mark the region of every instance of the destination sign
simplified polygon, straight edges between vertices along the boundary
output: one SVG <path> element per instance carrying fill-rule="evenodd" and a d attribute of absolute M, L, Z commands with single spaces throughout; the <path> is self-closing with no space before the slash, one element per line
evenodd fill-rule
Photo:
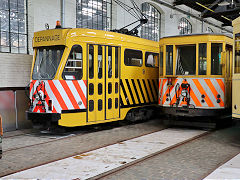
<path fill-rule="evenodd" d="M 34 38 L 35 42 L 45 42 L 52 41 L 56 41 L 60 40 L 60 35 L 58 34 L 54 35 L 44 36 L 38 36 Z"/>

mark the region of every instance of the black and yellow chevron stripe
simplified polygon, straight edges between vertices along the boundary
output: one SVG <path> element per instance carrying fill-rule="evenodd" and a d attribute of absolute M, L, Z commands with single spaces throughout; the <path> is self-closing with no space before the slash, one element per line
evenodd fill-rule
<path fill-rule="evenodd" d="M 158 83 L 158 79 L 121 79 L 120 82 L 120 89 L 121 87 L 120 96 L 120 107 L 123 108 L 133 107 L 138 106 L 154 104 L 157 104 L 158 90 L 157 91 Z"/>

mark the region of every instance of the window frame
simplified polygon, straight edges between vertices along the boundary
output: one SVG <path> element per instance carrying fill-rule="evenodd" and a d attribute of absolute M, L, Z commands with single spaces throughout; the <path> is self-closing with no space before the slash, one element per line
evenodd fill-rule
<path fill-rule="evenodd" d="M 148 21 L 147 23 L 142 25 L 140 31 L 140 37 L 146 39 L 155 41 L 159 41 L 161 33 L 161 14 L 159 10 L 153 5 L 147 2 L 145 2 L 141 4 L 141 9 L 144 15 L 147 17 Z M 155 33 L 148 32 L 151 30 L 153 31 L 155 30 L 158 29 L 158 31 L 155 37 Z M 150 10 L 145 13 L 144 8 L 146 8 L 146 10 L 148 5 Z M 153 27 L 153 29 L 150 29 L 149 21 L 150 22 L 154 24 L 154 25 L 150 27 Z M 154 9 L 154 11 L 150 11 L 153 9 Z M 147 34 L 147 36 L 143 35 L 146 34 Z M 156 17 L 157 15 L 157 19 Z M 149 33 L 146 33 L 147 32 Z"/>
<path fill-rule="evenodd" d="M 87 11 L 83 11 L 83 7 L 84 7 L 82 0 L 76 0 L 76 28 L 85 28 L 103 30 L 110 31 L 112 28 L 112 7 L 113 5 L 112 0 L 101 0 L 102 4 L 102 8 L 99 10 L 98 6 L 94 10 L 93 6 L 95 5 L 92 1 L 91 8 L 91 9 L 89 7 L 89 2 L 86 4 L 87 10 Z M 84 21 L 83 16 L 87 16 L 90 14 L 91 14 L 91 24 L 88 18 L 85 26 L 83 23 Z M 99 22 L 98 19 L 100 16 L 102 19 L 102 28 L 98 28 L 100 24 L 98 22 Z M 94 28 L 94 19 L 97 19 L 97 24 L 97 28 Z M 106 12 L 104 12 L 104 5 L 106 8 Z M 87 12 L 87 14 L 87 15 L 82 14 L 84 13 L 82 12 Z M 91 11 L 91 13 L 89 13 L 88 10 L 92 10 Z M 101 13 L 96 13 L 101 10 Z M 99 0 L 97 2 L 98 5 L 99 1 Z M 104 23 L 105 21 L 105 25 L 104 27 Z M 92 12 L 97 11 L 94 13 Z M 80 23 L 77 22 L 81 21 L 80 22 Z M 82 18 L 77 18 L 80 17 Z M 109 22 L 109 27 L 108 25 Z M 95 17 L 97 18 L 94 18 Z"/>
<path fill-rule="evenodd" d="M 67 57 L 67 59 L 64 67 L 62 73 L 62 79 L 65 80 L 71 80 L 69 81 L 76 80 L 82 80 L 83 79 L 83 75 L 84 71 L 83 72 L 84 67 L 83 69 L 84 64 L 83 66 L 84 62 L 83 64 L 84 60 L 83 62 L 83 47 L 79 44 L 75 44 L 73 45 L 72 45 L 71 49 Z M 81 79 L 66 79 L 64 76 L 64 71 L 68 63 L 69 58 L 72 52 L 74 46 L 80 46 L 82 50 L 82 65 L 81 63 L 82 67 L 82 72 L 80 78 Z"/>
<path fill-rule="evenodd" d="M 179 22 L 178 24 L 179 32 L 180 35 L 188 34 L 192 34 L 192 23 L 191 25 L 190 20 L 189 22 L 186 18 L 182 17 Z M 181 23 L 184 22 L 187 24 L 186 29 L 185 27 L 181 27 Z M 188 30 L 190 30 L 190 33 L 188 33 Z"/>
<path fill-rule="evenodd" d="M 23 12 L 19 7 L 18 0 L 16 7 L 18 9 L 11 8 L 11 4 L 10 0 L 6 0 L 7 2 L 7 7 L 3 8 L 0 7 L 1 8 L 0 11 L 5 12 L 6 12 L 7 16 L 5 19 L 6 19 L 8 26 L 6 30 L 1 30 L 3 29 L 0 23 L 0 39 L 1 41 L 2 39 L 2 34 L 4 33 L 6 36 L 6 45 L 2 45 L 0 40 L 0 53 L 4 53 L 23 54 L 29 54 L 28 32 L 28 5 L 27 7 L 28 2 L 27 0 L 23 0 Z M 17 18 L 15 21 L 17 21 L 17 32 L 12 29 L 12 22 L 14 22 L 14 19 L 12 19 L 11 14 L 14 12 Z M 23 22 L 25 23 L 23 25 L 25 30 L 24 32 L 20 32 L 20 24 Z M 23 39 L 24 44 L 25 42 L 24 46 L 20 46 L 20 38 L 21 36 L 25 38 L 25 40 Z M 23 21 L 19 21 L 19 15 L 23 16 Z M 12 37 L 13 37 L 16 36 L 16 41 L 12 41 Z M 17 46 L 13 46 L 13 42 L 17 42 Z M 7 48 L 6 50 L 2 50 L 2 48 Z M 24 51 L 22 51 L 22 47 L 24 47 Z"/>
<path fill-rule="evenodd" d="M 139 50 L 126 48 L 124 50 L 124 64 L 125 66 L 138 67 L 142 67 L 143 65 L 143 51 L 141 50 Z M 141 52 L 142 57 L 141 61 L 142 59 L 141 64 L 140 66 L 133 65 L 130 65 L 126 64 L 125 57 L 126 50 L 130 50 L 137 51 Z"/>
<path fill-rule="evenodd" d="M 159 65 L 160 57 L 159 53 L 147 51 L 145 53 L 145 67 L 150 68 L 159 68 Z M 146 58 L 147 54 L 147 53 L 157 55 L 158 57 L 157 62 L 157 66 L 151 66 L 150 63 L 148 66 L 147 61 L 147 56 Z M 155 64 L 156 65 L 156 61 Z"/>

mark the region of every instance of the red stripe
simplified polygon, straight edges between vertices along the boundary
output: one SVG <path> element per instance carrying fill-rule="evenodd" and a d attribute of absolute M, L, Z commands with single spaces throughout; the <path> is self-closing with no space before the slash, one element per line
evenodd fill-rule
<path fill-rule="evenodd" d="M 62 85 L 64 89 L 70 100 L 72 104 L 75 109 L 79 109 L 79 107 L 78 103 L 77 103 L 75 98 L 74 97 L 74 96 L 71 91 L 65 80 L 60 80 L 60 82 Z"/>
<path fill-rule="evenodd" d="M 74 80 L 72 81 L 75 87 L 78 92 L 78 93 L 80 96 L 83 103 L 86 109 L 87 105 L 86 104 L 86 98 L 77 80 Z"/>
<path fill-rule="evenodd" d="M 83 80 L 84 83 L 87 88 L 87 81 L 85 80 Z"/>
<path fill-rule="evenodd" d="M 61 95 L 58 90 L 54 84 L 52 80 L 48 80 L 49 85 L 56 98 L 60 105 L 63 110 L 67 110 L 68 108 L 63 99 Z"/>
<path fill-rule="evenodd" d="M 30 91 L 29 91 L 31 94 L 32 89 L 36 82 L 36 80 L 32 80 L 30 83 Z"/>

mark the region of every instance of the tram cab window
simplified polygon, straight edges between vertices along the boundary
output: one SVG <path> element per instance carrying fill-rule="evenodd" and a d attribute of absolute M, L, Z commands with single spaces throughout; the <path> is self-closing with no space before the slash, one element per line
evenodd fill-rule
<path fill-rule="evenodd" d="M 207 71 L 207 44 L 205 43 L 200 43 L 199 46 L 199 66 L 198 64 L 199 70 L 199 75 L 206 75 Z"/>
<path fill-rule="evenodd" d="M 32 78 L 35 79 L 53 79 L 55 75 L 62 57 L 65 46 L 50 46 L 46 47 L 40 47 L 36 49 L 36 53 L 34 69 L 33 68 Z"/>
<path fill-rule="evenodd" d="M 236 34 L 235 35 L 235 73 L 240 73 L 240 33 Z"/>
<path fill-rule="evenodd" d="M 163 46 L 160 46 L 160 58 L 159 62 L 160 60 L 159 64 L 160 68 L 159 69 L 159 75 L 162 76 L 163 76 Z"/>
<path fill-rule="evenodd" d="M 212 43 L 211 46 L 211 75 L 222 75 L 222 59 L 221 55 L 222 49 L 222 44 L 220 43 Z"/>
<path fill-rule="evenodd" d="M 177 51 L 176 68 L 176 74 L 179 75 L 195 75 L 196 73 L 196 45 L 185 45 L 183 46 L 177 46 Z"/>
<path fill-rule="evenodd" d="M 145 63 L 146 67 L 158 67 L 159 58 L 159 54 L 158 53 L 146 52 L 145 57 Z"/>
<path fill-rule="evenodd" d="M 142 51 L 129 49 L 126 49 L 124 53 L 124 61 L 125 65 L 130 66 L 140 66 L 138 67 L 142 66 Z"/>
<path fill-rule="evenodd" d="M 173 45 L 167 45 L 166 48 L 166 75 L 173 75 Z"/>
<path fill-rule="evenodd" d="M 79 45 L 74 45 L 72 48 L 67 61 L 66 65 L 64 69 L 63 74 L 62 76 L 64 80 L 78 80 L 82 79 L 83 72 L 82 65 L 82 47 Z"/>

